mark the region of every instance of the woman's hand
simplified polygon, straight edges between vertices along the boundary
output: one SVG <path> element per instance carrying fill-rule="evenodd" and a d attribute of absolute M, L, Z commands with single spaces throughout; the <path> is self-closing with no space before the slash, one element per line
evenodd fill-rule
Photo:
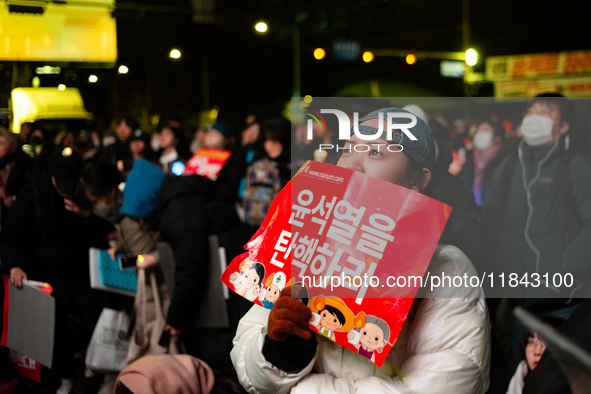
<path fill-rule="evenodd" d="M 136 261 L 136 264 L 139 268 L 148 269 L 158 265 L 158 262 L 157 262 L 152 254 L 140 254 L 142 255 L 138 255 L 138 257 Z"/>
<path fill-rule="evenodd" d="M 28 277 L 26 273 L 19 267 L 15 267 L 10 270 L 10 279 L 12 284 L 17 288 L 22 288 L 22 281 L 23 279 L 28 280 Z"/>
<path fill-rule="evenodd" d="M 108 252 L 110 256 L 113 261 L 116 260 L 116 253 L 118 248 L 116 247 L 118 246 L 112 246 L 106 251 Z"/>
<path fill-rule="evenodd" d="M 14 200 L 16 197 L 14 196 L 3 196 L 3 200 L 4 206 L 8 208 L 12 207 L 12 204 Z"/>
<path fill-rule="evenodd" d="M 91 211 L 87 209 L 83 209 L 71 200 L 66 198 L 64 200 L 65 205 L 65 209 L 74 213 L 78 215 L 86 218 L 90 216 Z"/>
<path fill-rule="evenodd" d="M 167 324 L 165 328 L 165 331 L 170 331 L 171 336 L 176 337 L 181 335 L 184 331 L 185 330 L 181 329 L 175 328 Z"/>
<path fill-rule="evenodd" d="M 310 339 L 313 333 L 308 328 L 308 322 L 312 314 L 310 308 L 299 299 L 291 297 L 291 285 L 282 290 L 279 297 L 270 313 L 268 323 L 268 334 L 271 339 L 277 341 L 282 341 L 291 335 L 296 335 L 304 339 Z"/>

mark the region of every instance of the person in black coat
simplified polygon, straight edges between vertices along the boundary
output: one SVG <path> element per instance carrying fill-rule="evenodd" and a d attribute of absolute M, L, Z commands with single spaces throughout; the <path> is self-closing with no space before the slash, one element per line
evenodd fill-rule
<path fill-rule="evenodd" d="M 564 361 L 569 358 L 566 354 L 558 355 L 553 354 L 550 349 L 546 349 L 536 368 L 525 376 L 523 391 L 524 394 L 547 394 L 570 393 L 577 390 L 571 390 L 576 386 L 579 391 L 585 387 L 580 385 L 585 383 L 584 373 L 577 379 L 571 382 L 563 372 L 567 368 L 571 369 L 570 379 L 577 375 L 571 365 L 564 364 Z M 589 328 L 591 325 L 591 301 L 588 299 L 584 299 L 562 326 L 557 328 L 557 332 L 563 334 L 588 354 L 591 353 L 591 337 L 589 334 Z"/>
<path fill-rule="evenodd" d="M 220 192 L 219 178 L 216 182 L 199 175 L 192 175 L 183 177 L 167 177 L 162 184 L 155 211 L 157 216 L 155 220 L 160 232 L 160 240 L 167 242 L 171 245 L 175 267 L 174 280 L 174 289 L 167 317 L 167 328 L 173 336 L 182 335 L 189 354 L 201 358 L 214 368 L 232 367 L 229 355 L 232 345 L 232 340 L 239 320 L 251 305 L 248 301 L 232 293 L 227 303 L 230 322 L 230 329 L 195 329 L 193 324 L 203 304 L 209 279 L 210 262 L 209 235 L 218 235 L 220 246 L 225 247 L 227 261 L 244 252 L 243 246 L 257 230 L 241 224 L 233 204 L 219 198 Z"/>
<path fill-rule="evenodd" d="M 476 204 L 480 205 L 484 202 L 490 183 L 497 168 L 506 156 L 517 149 L 511 144 L 505 144 L 504 139 L 504 130 L 498 122 L 485 121 L 478 124 L 476 133 L 474 134 L 472 143 L 474 148 L 466 153 L 466 161 L 458 175 L 473 192 Z"/>
<path fill-rule="evenodd" d="M 30 179 L 33 162 L 33 158 L 28 155 L 20 149 L 18 149 L 18 140 L 17 136 L 3 128 L 0 128 L 0 232 L 2 227 L 7 221 L 17 194 Z"/>
<path fill-rule="evenodd" d="M 131 118 L 122 118 L 117 127 L 117 141 L 114 143 L 105 147 L 101 152 L 99 157 L 99 161 L 109 163 L 117 166 L 118 170 L 123 174 L 128 174 L 132 167 L 133 163 L 133 157 L 130 148 L 129 142 L 133 132 L 138 128 L 137 122 Z"/>
<path fill-rule="evenodd" d="M 69 330 L 69 316 L 74 310 L 79 311 L 91 334 L 102 310 L 102 293 L 90 289 L 88 253 L 90 247 L 108 248 L 107 234 L 115 229 L 109 223 L 93 215 L 84 217 L 71 211 L 72 199 L 78 205 L 85 204 L 75 197 L 83 195 L 84 191 L 79 181 L 82 164 L 82 158 L 70 148 L 54 148 L 48 157 L 44 168 L 36 171 L 31 183 L 25 186 L 18 195 L 9 218 L 0 236 L 0 257 L 4 274 L 9 275 L 13 286 L 21 287 L 23 279 L 32 279 L 50 283 L 56 303 L 56 318 L 53 368 L 62 379 L 62 392 L 71 392 L 74 372 L 73 343 L 78 339 L 71 336 Z"/>
<path fill-rule="evenodd" d="M 212 202 L 217 191 L 217 186 L 208 178 L 196 175 L 181 177 L 167 177 L 162 184 L 155 211 L 157 215 L 156 219 L 160 232 L 160 239 L 170 244 L 173 250 L 175 265 L 175 278 L 174 291 L 167 317 L 167 322 L 173 335 L 177 335 L 190 325 L 197 313 L 208 282 L 209 256 L 208 227 L 204 208 L 208 203 Z"/>

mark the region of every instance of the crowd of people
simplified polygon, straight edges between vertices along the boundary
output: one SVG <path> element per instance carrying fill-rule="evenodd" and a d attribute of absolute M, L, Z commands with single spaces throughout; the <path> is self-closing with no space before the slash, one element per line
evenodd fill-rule
<path fill-rule="evenodd" d="M 283 288 L 272 309 L 261 308 L 232 293 L 227 301 L 228 327 L 211 327 L 198 320 L 207 295 L 211 265 L 210 236 L 216 236 L 229 261 L 240 254 L 265 217 L 273 199 L 301 165 L 299 158 L 319 160 L 349 168 L 424 194 L 454 207 L 429 268 L 431 273 L 454 270 L 457 276 L 477 274 L 493 268 L 521 275 L 529 271 L 571 273 L 577 278 L 591 277 L 591 173 L 589 125 L 578 123 L 572 104 L 558 94 L 545 94 L 528 101 L 521 125 L 508 125 L 489 118 L 448 123 L 441 117 L 428 117 L 418 105 L 369 111 L 359 122 L 370 135 L 380 128 L 378 113 L 411 113 L 417 116 L 418 141 L 414 145 L 395 135 L 394 141 L 404 147 L 403 152 L 348 152 L 318 157 L 315 142 L 329 143 L 336 135 L 328 129 L 316 129 L 312 144 L 302 142 L 285 119 L 250 116 L 238 129 L 223 121 L 189 135 L 179 119 L 169 119 L 157 133 L 145 133 L 133 118 L 120 119 L 114 132 L 69 130 L 54 136 L 37 123 L 23 124 L 20 135 L 0 128 L 0 258 L 2 271 L 18 289 L 26 278 L 51 283 L 56 304 L 53 376 L 61 378 L 60 394 L 78 391 L 75 369 L 104 307 L 133 313 L 133 298 L 90 288 L 88 248 L 106 249 L 114 259 L 117 253 L 142 255 L 137 267 L 154 274 L 166 318 L 165 332 L 183 341 L 187 352 L 215 370 L 217 379 L 239 382 L 249 392 L 417 392 L 526 393 L 548 378 L 547 388 L 562 387 L 567 381 L 562 374 L 534 374 L 551 361 L 543 337 L 527 329 L 509 313 L 516 304 L 525 307 L 558 331 L 565 325 L 576 332 L 589 315 L 588 282 L 557 298 L 486 298 L 484 289 L 473 289 L 459 297 L 453 288 L 444 288 L 439 295 L 417 299 L 393 349 L 382 368 L 307 329 L 310 309 L 291 295 L 291 287 Z M 199 148 L 222 149 L 232 153 L 215 180 L 198 175 L 181 176 L 175 163 L 186 163 Z M 158 242 L 168 242 L 174 255 L 174 283 L 166 283 Z M 0 382 L 15 379 L 6 348 L 0 348 Z M 107 375 L 100 393 L 113 392 L 115 378 Z M 353 134 L 347 143 L 350 148 L 363 141 Z M 588 340 L 578 344 L 589 351 Z M 241 390 L 229 384 L 227 392 Z M 175 288 L 169 298 L 167 286 Z M 120 380 L 117 391 L 126 385 Z M 155 285 L 147 279 L 146 288 Z"/>

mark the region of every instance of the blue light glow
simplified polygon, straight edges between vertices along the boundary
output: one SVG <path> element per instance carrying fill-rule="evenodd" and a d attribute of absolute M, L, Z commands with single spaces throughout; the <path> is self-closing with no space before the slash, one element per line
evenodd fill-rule
<path fill-rule="evenodd" d="M 174 175 L 179 176 L 180 176 L 184 173 L 185 169 L 185 165 L 181 162 L 179 161 L 177 161 L 173 163 L 171 167 L 171 171 Z"/>

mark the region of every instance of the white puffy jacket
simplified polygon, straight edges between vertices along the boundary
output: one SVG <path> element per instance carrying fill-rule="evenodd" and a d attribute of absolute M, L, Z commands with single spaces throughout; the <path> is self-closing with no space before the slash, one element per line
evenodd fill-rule
<path fill-rule="evenodd" d="M 311 393 L 326 394 L 369 393 L 373 394 L 390 393 L 485 393 L 489 385 L 490 353 L 490 325 L 483 291 L 479 288 L 442 288 L 433 290 L 431 297 L 415 301 L 396 343 L 380 368 L 363 356 L 353 352 L 322 336 L 316 334 L 318 344 L 315 357 L 304 369 L 295 373 L 288 373 L 278 369 L 264 358 L 262 350 L 266 334 L 269 310 L 256 305 L 242 318 L 233 342 L 234 346 L 231 357 L 239 379 L 244 388 L 251 393 Z M 443 272 L 448 276 L 476 275 L 476 271 L 467 257 L 455 246 L 445 246 L 429 267 L 430 275 L 439 275 Z"/>

